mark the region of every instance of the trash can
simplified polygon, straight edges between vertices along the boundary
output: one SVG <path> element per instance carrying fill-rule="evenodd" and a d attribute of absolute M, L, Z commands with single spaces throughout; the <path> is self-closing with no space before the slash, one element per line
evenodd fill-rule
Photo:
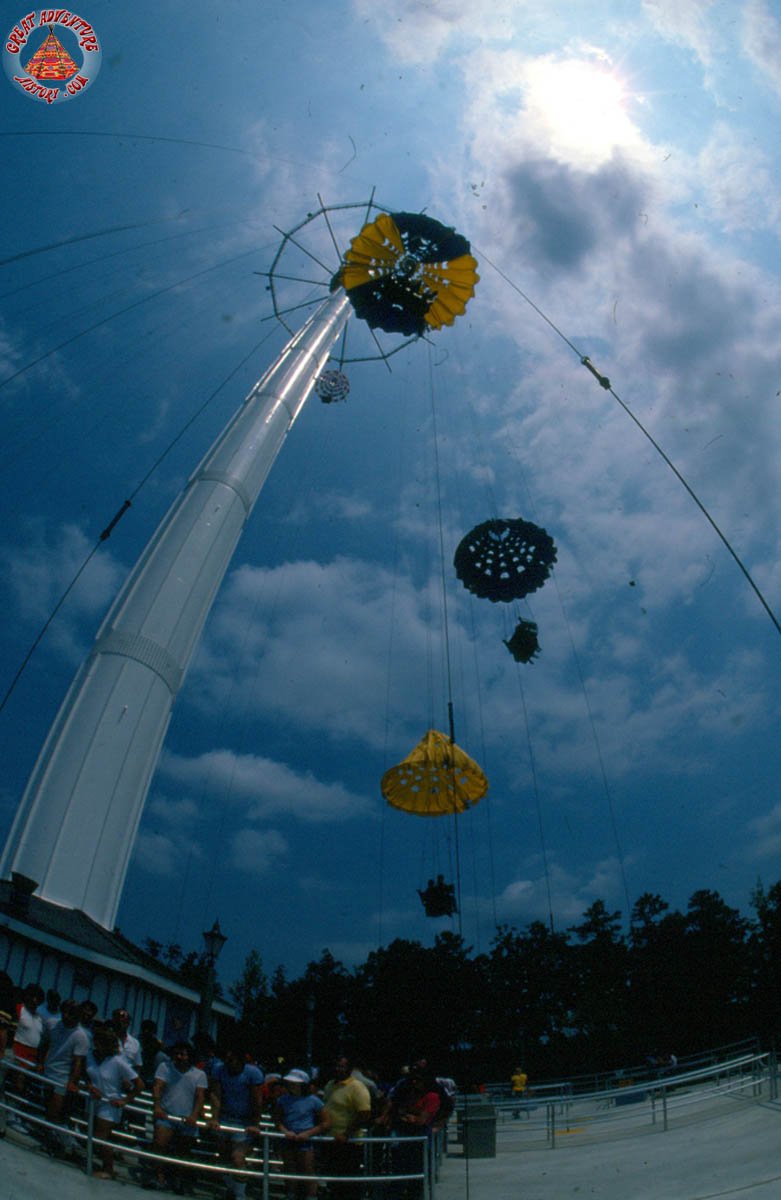
<path fill-rule="evenodd" d="M 627 1090 L 616 1095 L 615 1102 L 616 1107 L 629 1105 L 643 1101 L 648 1091 L 643 1087 L 634 1087 L 635 1082 L 634 1079 L 621 1079 L 618 1084 L 618 1088 Z"/>
<path fill-rule="evenodd" d="M 479 1097 L 466 1097 L 466 1103 L 459 1113 L 458 1132 L 465 1158 L 496 1158 L 496 1140 L 497 1112 L 495 1106 L 480 1095 Z"/>

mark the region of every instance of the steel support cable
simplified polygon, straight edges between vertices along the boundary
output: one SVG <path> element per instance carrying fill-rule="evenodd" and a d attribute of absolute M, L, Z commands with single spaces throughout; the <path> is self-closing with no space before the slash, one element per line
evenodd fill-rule
<path fill-rule="evenodd" d="M 45 414 L 45 421 L 38 419 L 31 425 L 28 418 L 26 436 L 4 446 L 5 455 L 0 455 L 0 464 L 10 458 L 16 462 L 43 438 L 58 437 L 58 428 L 77 417 L 80 437 L 87 444 L 97 431 L 117 415 L 112 410 L 90 407 L 89 418 L 82 414 L 78 402 L 70 403 L 58 413 L 53 412 L 54 405 L 38 405 L 37 418 Z M 57 465 L 46 471 L 45 481 L 37 480 L 31 474 L 26 486 L 17 485 L 14 494 L 14 504 L 9 513 L 19 511 L 34 492 L 37 497 L 55 492 L 61 487 L 60 478 L 69 470 L 66 456 L 60 455 Z M 175 333 L 174 343 L 181 340 L 184 329 L 181 317 L 177 315 L 158 322 L 143 335 L 146 354 L 144 368 L 155 373 L 159 368 L 150 368 L 148 361 L 148 351 Z M 122 351 L 109 351 L 104 365 L 91 376 L 91 389 L 96 390 L 110 378 L 115 380 L 126 363 L 138 353 L 134 344 L 130 349 Z M 212 301 L 219 293 L 221 288 L 217 284 L 211 293 Z M 235 293 L 235 282 L 226 282 L 227 286 Z M 187 324 L 191 327 L 198 313 Z M 17 427 L 22 425 L 21 416 Z"/>
<path fill-rule="evenodd" d="M 208 922 L 208 913 L 220 907 L 214 898 L 217 885 L 217 863 L 223 861 L 225 830 L 239 764 L 239 756 L 245 753 L 248 739 L 247 714 L 256 696 L 259 676 L 263 665 L 262 656 L 256 656 L 253 673 L 246 683 L 241 682 L 237 670 L 231 673 L 230 686 L 221 710 L 221 715 L 215 731 L 220 739 L 232 708 L 233 697 L 239 690 L 244 695 L 244 704 L 232 719 L 232 729 L 238 730 L 237 747 L 226 784 L 221 790 L 223 801 L 216 831 L 211 839 L 212 863 L 207 885 L 198 899 L 202 906 L 202 920 Z M 240 662 L 246 663 L 251 656 L 245 652 L 261 601 L 261 588 L 257 590 L 244 626 L 242 642 L 237 657 Z M 303 477 L 299 476 L 297 497 L 306 509 L 315 490 L 314 472 L 310 469 Z M 295 562 L 304 531 L 304 523 L 299 523 L 293 538 L 286 538 L 285 548 L 288 561 Z M 330 460 L 330 441 L 334 436 L 332 426 L 320 443 L 318 462 Z M 279 606 L 279 596 L 282 580 L 277 579 L 269 614 L 270 621 L 276 617 Z M 202 799 L 210 778 L 208 774 L 203 783 Z M 279 536 L 274 548 L 278 548 Z"/>
<path fill-rule="evenodd" d="M 144 271 L 147 265 L 144 261 L 134 264 L 114 264 L 93 277 L 95 287 L 106 287 L 109 281 L 123 273 L 124 283 L 112 293 L 105 292 L 77 308 L 71 307 L 45 324 L 36 323 L 36 334 L 40 336 L 59 325 L 88 312 L 96 307 L 105 306 L 109 300 L 126 293 L 131 293 L 148 281 L 139 273 Z M 42 277 L 30 283 L 25 283 L 10 291 L 0 294 L 0 300 L 13 296 L 30 287 L 35 287 L 75 271 L 81 271 L 90 264 L 106 264 L 112 259 L 132 255 L 138 251 L 163 245 L 184 238 L 226 228 L 228 223 L 196 228 L 151 241 L 138 243 L 107 254 L 92 258 Z M 16 307 L 11 315 L 17 326 L 28 313 L 40 313 L 40 297 L 22 308 Z M 268 249 L 268 243 L 254 247 L 259 251 Z M 235 221 L 230 223 L 231 229 L 237 225 Z"/>
<path fill-rule="evenodd" d="M 391 593 L 386 672 L 385 703 L 385 717 L 383 735 L 382 768 L 383 776 L 388 767 L 388 748 L 390 732 L 391 672 L 393 656 L 396 609 L 396 593 L 398 562 L 399 536 L 397 519 L 393 547 L 393 571 Z M 385 870 L 385 842 L 386 814 L 387 805 L 383 804 L 381 808 L 378 855 L 379 853 L 377 939 L 377 949 L 381 949 L 383 937 Z M 401 503 L 400 493 L 397 488 L 397 505 Z"/>
<path fill-rule="evenodd" d="M 119 233 L 138 230 L 180 219 L 179 213 L 175 217 L 150 219 L 146 221 L 113 226 L 98 230 L 91 233 L 75 235 L 56 242 L 24 250 L 0 260 L 0 268 L 18 261 L 81 242 Z"/>
<path fill-rule="evenodd" d="M 619 836 L 612 796 L 592 709 L 567 611 L 555 572 L 551 577 L 568 634 L 572 653 L 579 679 L 590 727 L 609 815 L 622 881 L 623 890 L 627 906 L 628 919 L 631 923 L 631 907 L 625 870 L 625 859 L 621 841 Z M 520 457 L 513 452 L 514 457 L 531 512 L 535 514 L 536 509 Z M 528 596 L 526 602 L 533 618 L 533 611 Z"/>
<path fill-rule="evenodd" d="M 475 620 L 473 597 L 469 596 L 467 600 L 467 609 L 469 616 L 474 674 L 476 682 L 475 693 L 478 715 L 479 741 L 482 767 L 487 774 L 488 756 L 486 742 L 481 680 Z M 478 446 L 477 458 L 484 469 L 484 482 L 489 495 L 492 512 L 498 515 L 497 503 L 489 469 L 485 443 L 479 423 L 475 419 L 474 405 L 469 404 L 467 408 L 469 423 L 470 446 Z M 496 901 L 496 883 L 492 820 L 492 799 L 490 788 L 483 801 L 487 832 L 491 901 L 494 929 L 498 924 Z M 478 887 L 476 857 L 476 837 L 470 838 L 473 862 L 474 894 L 478 896 Z M 459 517 L 463 526 L 464 513 L 459 505 Z M 479 949 L 480 933 L 478 924 L 477 939 Z M 457 494 L 457 501 L 463 497 L 460 490 Z M 470 816 L 475 820 L 475 814 L 471 811 Z M 464 690 L 462 665 L 462 691 Z"/>
<path fill-rule="evenodd" d="M 491 473 L 488 469 L 488 460 L 481 429 L 475 418 L 474 410 L 470 407 L 469 411 L 472 425 L 472 440 L 480 449 L 480 457 L 485 470 L 485 484 L 492 512 L 496 518 L 500 517 L 498 502 Z M 532 746 L 524 699 L 524 712 L 526 720 L 526 731 L 529 755 L 532 768 L 543 859 L 549 903 L 549 916 L 552 928 L 552 913 L 550 899 L 551 894 L 547 858 L 547 854 L 543 831 L 539 795 L 537 789 Z M 498 928 L 498 922 L 492 830 L 489 818 L 489 846 L 492 888 L 492 899 L 494 926 Z M 470 604 L 470 615 L 475 655 L 476 671 L 478 675 L 474 615 L 474 605 Z M 481 706 L 480 712 L 482 745 L 485 762 L 485 745 Z M 506 625 L 504 631 L 509 637 L 510 632 Z M 518 677 L 520 687 L 520 674 Z"/>
<path fill-rule="evenodd" d="M 755 594 L 778 633 L 781 634 L 781 624 L 747 568 L 721 529 L 687 481 L 660 445 L 630 408 L 613 389 L 608 378 L 598 372 L 588 356 L 583 354 L 527 294 L 481 251 L 477 251 L 488 265 L 538 314 L 578 357 L 579 361 L 612 396 L 650 443 L 676 477 L 708 522 L 730 555 Z"/>
<path fill-rule="evenodd" d="M 85 569 L 100 547 L 111 535 L 114 529 L 139 493 L 170 452 L 207 407 L 245 364 L 272 335 L 272 330 L 262 338 L 229 373 L 189 419 L 154 462 L 105 527 L 62 593 L 33 641 L 0 701 L 0 713 L 4 709 L 31 658 L 57 614 Z"/>
<path fill-rule="evenodd" d="M 0 702 L 0 712 L 2 712 L 7 702 L 10 698 L 35 651 L 78 580 L 97 551 L 101 543 L 100 538 L 91 549 L 75 573 L 37 634 L 14 675 Z M 118 517 L 114 517 L 115 524 Z"/>
<path fill-rule="evenodd" d="M 74 130 L 28 130 L 24 131 L 1 131 L 0 137 L 22 137 L 55 136 L 60 140 L 64 137 L 90 137 L 128 141 L 134 141 L 191 146 L 196 148 L 217 150 L 247 157 L 257 162 L 278 162 L 286 165 L 301 167 L 311 170 L 312 164 L 275 155 L 259 153 L 240 147 L 176 137 L 112 131 Z M 337 174 L 341 171 L 331 167 L 328 172 Z"/>
<path fill-rule="evenodd" d="M 396 421 L 396 428 L 402 426 L 402 435 L 398 443 L 398 453 L 396 461 L 396 507 L 392 559 L 393 566 L 390 605 L 385 694 L 385 716 L 383 734 L 382 767 L 383 775 L 388 768 L 388 750 L 390 731 L 391 688 L 399 565 L 399 556 L 402 494 L 401 481 L 405 439 L 403 427 L 407 418 L 409 389 L 402 388 L 402 404 L 401 419 Z M 387 804 L 383 804 L 381 810 L 378 854 L 379 852 L 377 939 L 377 949 L 381 949 L 384 933 L 385 863 L 385 843 Z M 342 342 L 342 352 L 346 344 L 346 334 L 349 322 L 345 327 Z M 418 878 L 423 878 L 422 866 Z M 340 370 L 342 365 L 340 352 Z"/>
<path fill-rule="evenodd" d="M 215 887 L 217 880 L 217 866 L 224 861 L 225 828 L 228 817 L 240 755 L 245 752 L 248 734 L 246 718 L 248 710 L 257 690 L 258 677 L 262 666 L 262 656 L 256 656 L 252 680 L 245 684 L 241 682 L 238 671 L 231 671 L 229 688 L 220 707 L 220 717 L 213 731 L 215 744 L 219 745 L 226 725 L 230 719 L 232 729 L 239 729 L 238 745 L 231 764 L 228 781 L 220 793 L 224 802 L 220 804 L 220 814 L 216 830 L 210 838 L 211 854 L 211 869 L 205 890 L 199 885 L 197 902 L 201 904 L 203 922 L 208 924 L 209 912 L 219 910 L 219 892 L 215 903 Z M 247 646 L 261 601 L 261 589 L 257 589 L 250 611 L 244 623 L 242 639 L 236 657 L 243 664 L 250 659 Z M 177 932 L 183 911 L 192 853 L 188 858 L 187 871 L 182 882 L 177 917 Z M 269 620 L 273 620 L 278 611 L 281 580 L 277 580 L 276 590 L 272 595 Z M 207 789 L 216 773 L 211 767 L 205 774 L 200 791 L 200 801 L 204 803 Z M 299 525 L 297 536 L 288 543 L 289 560 L 293 562 L 302 534 L 302 529 Z M 245 698 L 244 708 L 232 717 L 234 695 L 240 690 Z M 305 501 L 312 495 L 311 473 L 308 490 L 300 497 Z M 178 931 L 172 939 L 178 940 Z"/>
<path fill-rule="evenodd" d="M 67 347 L 88 334 L 135 309 L 194 280 L 257 252 L 255 247 L 190 275 L 144 296 L 114 313 L 110 314 L 66 339 L 16 370 L 0 381 L 0 389 L 5 386 L 58 351 Z"/>
<path fill-rule="evenodd" d="M 483 768 L 487 768 L 488 760 L 486 746 L 484 716 L 481 697 L 482 691 L 482 684 L 477 646 L 477 635 L 474 614 L 474 604 L 468 601 L 468 609 L 469 613 L 478 704 L 479 735 Z M 498 918 L 496 900 L 496 881 L 492 821 L 492 808 L 490 802 L 490 789 L 485 798 L 486 816 L 486 822 L 488 833 L 489 868 L 491 891 L 491 902 L 494 928 L 498 927 Z"/>
<path fill-rule="evenodd" d="M 622 882 L 622 886 L 627 907 L 627 922 L 631 925 L 632 904 L 630 900 L 625 868 L 625 858 L 618 830 L 612 793 L 608 780 L 600 742 L 597 733 L 596 725 L 591 704 L 564 601 L 554 575 L 553 581 L 569 636 L 572 653 L 578 675 L 583 696 L 596 754 L 604 792 L 607 802 L 610 823 L 618 859 Z"/>
<path fill-rule="evenodd" d="M 516 665 L 516 676 L 520 694 L 526 732 L 533 792 L 534 795 L 545 878 L 548 907 L 549 923 L 551 934 L 555 934 L 550 876 L 546 842 L 544 830 L 535 759 L 533 750 L 529 718 L 525 694 L 521 677 L 520 665 Z"/>
<path fill-rule="evenodd" d="M 32 280 L 27 281 L 14 288 L 4 292 L 0 292 L 0 300 L 14 296 L 25 290 L 35 287 L 75 271 L 83 271 L 85 267 L 98 263 L 103 263 L 113 258 L 131 254 L 135 251 L 156 246 L 194 234 L 207 232 L 221 226 L 211 226 L 185 231 L 162 238 L 140 243 L 88 259 Z M 17 315 L 32 309 L 33 305 L 24 310 L 17 310 Z M 39 306 L 40 302 L 38 297 L 34 303 Z"/>
<path fill-rule="evenodd" d="M 462 841 L 465 845 L 463 868 L 463 876 L 467 878 L 467 869 L 466 854 L 469 858 L 473 903 L 473 917 L 475 933 L 473 938 L 478 954 L 481 952 L 480 917 L 477 902 L 479 894 L 476 827 L 479 816 L 474 807 L 470 807 L 463 815 L 463 835 Z M 469 688 L 466 677 L 464 648 L 463 639 L 459 637 L 454 641 L 454 673 L 456 690 L 460 696 L 473 695 L 479 714 L 478 726 L 483 729 L 482 712 L 482 704 L 479 686 Z M 469 723 L 470 717 L 469 708 L 465 706 L 462 722 L 462 734 L 465 744 L 472 744 L 474 737 Z M 485 755 L 480 760 L 485 774 Z M 487 795 L 482 799 L 487 801 Z"/>
<path fill-rule="evenodd" d="M 489 500 L 490 510 L 496 518 L 500 516 L 498 502 L 493 481 L 493 473 L 489 468 L 489 462 L 482 430 L 476 419 L 474 407 L 470 405 L 468 409 L 471 426 L 472 443 L 478 446 L 478 455 L 484 469 L 484 481 Z M 476 677 L 478 682 L 478 695 L 482 760 L 485 768 L 488 762 L 481 696 L 479 662 L 474 614 L 475 608 L 474 598 L 470 598 L 469 609 Z M 496 884 L 493 837 L 491 796 L 489 790 L 486 799 L 490 870 L 492 895 L 491 896 L 494 928 L 498 928 L 498 916 L 496 902 Z"/>
<path fill-rule="evenodd" d="M 440 559 L 440 572 L 442 595 L 443 624 L 449 733 L 451 746 L 455 746 L 455 735 L 451 659 L 449 621 L 445 567 L 445 558 L 438 434 L 431 347 L 429 345 L 427 358 L 429 388 L 432 417 L 432 427 Z M 460 851 L 458 829 L 458 815 L 454 810 L 453 817 L 458 927 L 459 936 L 462 936 L 462 917 Z M 455 792 L 455 782 L 452 776 L 453 767 L 451 766 L 452 787 Z"/>

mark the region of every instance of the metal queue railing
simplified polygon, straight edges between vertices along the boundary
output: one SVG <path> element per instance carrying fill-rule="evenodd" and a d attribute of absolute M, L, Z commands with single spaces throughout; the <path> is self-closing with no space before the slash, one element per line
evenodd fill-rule
<path fill-rule="evenodd" d="M 570 1075 L 562 1078 L 549 1078 L 535 1086 L 535 1093 L 543 1089 L 550 1094 L 588 1094 L 612 1089 L 619 1085 L 621 1079 L 630 1078 L 638 1082 L 644 1081 L 649 1083 L 665 1076 L 683 1073 L 702 1067 L 712 1066 L 743 1055 L 760 1052 L 759 1038 L 754 1036 L 688 1055 L 680 1055 L 674 1067 L 668 1062 L 647 1060 L 632 1066 L 624 1066 L 617 1070 Z M 486 1082 L 485 1089 L 494 1100 L 500 1101 L 511 1097 L 511 1083 L 505 1082 Z"/>
<path fill-rule="evenodd" d="M 88 1176 L 94 1172 L 96 1153 L 107 1147 L 119 1161 L 132 1160 L 129 1182 L 150 1182 L 158 1170 L 170 1171 L 181 1178 L 189 1177 L 190 1185 L 212 1183 L 225 1185 L 226 1177 L 258 1185 L 263 1200 L 270 1200 L 276 1190 L 311 1182 L 355 1185 L 357 1197 L 379 1187 L 378 1200 L 387 1200 L 409 1183 L 418 1183 L 423 1200 L 432 1200 L 445 1147 L 445 1131 L 413 1137 L 362 1137 L 351 1143 L 362 1150 L 361 1170 L 357 1175 L 298 1174 L 284 1170 L 281 1149 L 285 1139 L 268 1120 L 261 1121 L 260 1130 L 242 1170 L 220 1160 L 215 1137 L 206 1120 L 198 1122 L 199 1134 L 188 1156 L 162 1154 L 151 1149 L 154 1123 L 151 1097 L 143 1094 L 123 1109 L 123 1120 L 114 1128 L 110 1142 L 96 1136 L 94 1130 L 97 1101 L 86 1090 L 73 1095 L 78 1107 L 61 1124 L 46 1120 L 43 1098 L 57 1084 L 40 1073 L 26 1069 L 8 1057 L 0 1061 L 0 1136 L 9 1125 L 31 1135 L 52 1153 L 59 1146 L 77 1145 L 81 1148 L 84 1170 Z M 420 1169 L 392 1170 L 401 1148 L 418 1147 Z M 219 1135 L 240 1132 L 240 1128 L 221 1124 Z M 323 1148 L 334 1139 L 313 1136 L 312 1142 Z M 17 1090 L 20 1079 L 24 1081 L 22 1091 Z"/>
<path fill-rule="evenodd" d="M 629 1127 L 653 1126 L 665 1132 L 673 1120 L 694 1117 L 698 1108 L 705 1112 L 708 1104 L 720 1097 L 777 1101 L 779 1096 L 777 1059 L 773 1052 L 741 1054 L 705 1067 L 672 1073 L 650 1080 L 636 1080 L 631 1077 L 622 1078 L 618 1086 L 577 1093 L 565 1085 L 558 1094 L 551 1094 L 541 1087 L 532 1089 L 521 1099 L 498 1099 L 494 1096 L 472 1098 L 492 1104 L 502 1139 L 516 1138 L 530 1145 L 535 1139 L 554 1149 L 561 1134 L 588 1135 L 606 1126 L 608 1135 Z M 479 1112 L 479 1103 L 471 1111 Z"/>
<path fill-rule="evenodd" d="M 188 1177 L 192 1184 L 224 1183 L 227 1177 L 255 1183 L 263 1200 L 271 1200 L 276 1190 L 310 1182 L 356 1185 L 356 1197 L 370 1193 L 380 1200 L 391 1200 L 407 1183 L 417 1183 L 423 1200 L 432 1200 L 445 1147 L 446 1132 L 410 1138 L 366 1137 L 354 1141 L 361 1148 L 362 1166 L 357 1175 L 333 1175 L 318 1170 L 314 1176 L 285 1171 L 281 1151 L 285 1136 L 276 1132 L 269 1120 L 261 1123 L 259 1136 L 249 1152 L 243 1170 L 219 1160 L 218 1147 L 207 1121 L 199 1122 L 199 1134 L 189 1156 L 159 1154 L 151 1148 L 154 1124 L 151 1097 L 142 1095 L 124 1108 L 124 1118 L 108 1142 L 95 1136 L 95 1111 L 98 1102 L 84 1091 L 76 1097 L 77 1109 L 60 1124 L 46 1120 L 44 1100 L 54 1082 L 8 1058 L 0 1061 L 0 1135 L 14 1123 L 51 1150 L 59 1144 L 80 1146 L 85 1173 L 93 1173 L 96 1153 L 107 1146 L 120 1162 L 130 1162 L 130 1176 L 145 1182 L 160 1168 Z M 461 1097 L 455 1110 L 460 1132 L 490 1111 L 504 1142 L 514 1134 L 531 1146 L 536 1140 L 554 1150 L 561 1135 L 619 1134 L 627 1128 L 666 1131 L 672 1122 L 686 1120 L 719 1098 L 779 1101 L 778 1068 L 775 1053 L 746 1054 L 710 1066 L 648 1082 L 622 1081 L 622 1086 L 574 1095 L 569 1090 L 557 1096 L 533 1094 L 527 1098 L 497 1103 L 492 1097 Z M 419 1146 L 419 1169 L 409 1170 L 409 1147 Z M 313 1138 L 322 1147 L 333 1139 Z M 221 1134 L 238 1131 L 221 1125 Z"/>

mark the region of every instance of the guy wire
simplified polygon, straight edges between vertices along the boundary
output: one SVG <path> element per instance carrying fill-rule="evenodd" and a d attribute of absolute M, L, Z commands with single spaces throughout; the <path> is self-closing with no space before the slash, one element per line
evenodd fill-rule
<path fill-rule="evenodd" d="M 657 452 L 679 481 L 711 526 L 751 587 L 778 633 L 781 634 L 781 624 L 750 573 L 725 535 L 698 496 L 669 457 L 639 419 L 613 389 L 608 378 L 598 372 L 587 355 L 583 355 L 537 304 L 494 263 L 481 251 L 477 252 L 505 281 L 550 327 L 578 357 L 581 364 L 587 368 L 605 390 L 609 391 L 618 404 L 631 419 Z"/>
<path fill-rule="evenodd" d="M 428 374 L 431 408 L 439 541 L 440 551 L 440 568 L 443 608 L 443 622 L 449 731 L 451 746 L 455 746 L 455 736 L 448 606 L 445 567 L 445 557 L 438 438 L 433 374 L 432 353 L 430 345 L 428 351 Z M 458 831 L 458 813 L 454 811 L 453 818 L 458 928 L 459 936 L 462 936 L 462 912 L 460 854 Z"/>

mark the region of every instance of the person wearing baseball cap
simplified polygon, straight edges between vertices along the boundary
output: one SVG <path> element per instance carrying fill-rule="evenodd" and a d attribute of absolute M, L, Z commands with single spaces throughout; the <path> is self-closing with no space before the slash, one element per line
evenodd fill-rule
<path fill-rule="evenodd" d="M 328 1115 L 321 1099 L 310 1090 L 310 1078 L 306 1071 L 294 1067 L 283 1078 L 284 1090 L 277 1100 L 274 1116 L 277 1130 L 284 1135 L 283 1154 L 284 1169 L 287 1174 L 312 1176 L 307 1182 L 290 1180 L 287 1184 L 287 1195 L 290 1200 L 297 1196 L 313 1197 L 317 1194 L 318 1184 L 315 1178 L 315 1152 L 312 1138 L 325 1132 L 329 1125 Z"/>

